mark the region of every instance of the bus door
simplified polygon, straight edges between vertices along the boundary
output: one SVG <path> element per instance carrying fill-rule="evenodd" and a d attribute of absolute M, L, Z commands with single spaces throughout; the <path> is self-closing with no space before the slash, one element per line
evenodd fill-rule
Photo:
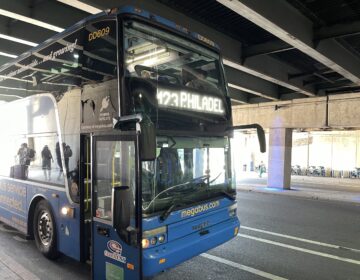
<path fill-rule="evenodd" d="M 120 280 L 124 279 L 131 280 L 142 279 L 141 256 L 141 202 L 138 189 L 139 182 L 137 138 L 135 134 L 127 134 L 125 135 L 93 136 L 93 148 L 92 152 L 93 174 L 93 189 L 92 254 L 92 279 Z"/>
<path fill-rule="evenodd" d="M 81 261 L 85 261 L 91 259 L 91 254 L 90 250 L 91 246 L 91 238 L 92 210 L 92 200 L 91 196 L 92 192 L 92 185 L 91 174 L 92 170 L 91 159 L 91 139 L 90 134 L 81 134 L 80 143 L 80 172 L 79 177 L 80 187 L 79 192 L 80 214 L 81 224 L 80 229 L 81 251 Z"/>

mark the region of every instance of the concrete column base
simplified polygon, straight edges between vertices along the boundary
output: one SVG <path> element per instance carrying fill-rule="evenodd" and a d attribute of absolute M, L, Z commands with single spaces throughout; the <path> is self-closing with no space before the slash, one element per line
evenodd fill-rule
<path fill-rule="evenodd" d="M 269 148 L 268 171 L 268 187 L 276 188 L 285 189 L 289 190 L 291 181 L 291 160 L 292 138 L 292 129 L 286 128 L 274 128 L 270 129 L 269 138 Z"/>

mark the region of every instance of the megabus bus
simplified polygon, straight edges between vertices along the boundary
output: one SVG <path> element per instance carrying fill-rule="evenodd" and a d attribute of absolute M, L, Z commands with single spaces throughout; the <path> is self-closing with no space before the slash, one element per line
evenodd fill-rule
<path fill-rule="evenodd" d="M 235 128 L 232 124 L 230 100 L 228 96 L 221 57 L 217 45 L 208 39 L 151 13 L 132 7 L 124 7 L 89 17 L 0 68 L 0 99 L 7 101 L 0 105 L 0 220 L 34 239 L 37 247 L 47 258 L 54 259 L 63 254 L 80 261 L 92 260 L 92 279 L 141 279 L 167 269 L 232 239 L 239 231 L 234 174 L 231 165 L 230 139 Z M 257 129 L 263 144 L 263 132 L 260 126 L 254 125 Z"/>

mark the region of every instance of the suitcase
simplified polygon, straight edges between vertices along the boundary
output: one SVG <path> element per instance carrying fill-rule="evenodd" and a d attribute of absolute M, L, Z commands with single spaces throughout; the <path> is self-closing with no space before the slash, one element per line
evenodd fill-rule
<path fill-rule="evenodd" d="M 24 165 L 15 165 L 11 167 L 10 172 L 10 177 L 13 178 L 17 179 L 26 180 L 27 178 L 27 169 L 28 167 Z"/>

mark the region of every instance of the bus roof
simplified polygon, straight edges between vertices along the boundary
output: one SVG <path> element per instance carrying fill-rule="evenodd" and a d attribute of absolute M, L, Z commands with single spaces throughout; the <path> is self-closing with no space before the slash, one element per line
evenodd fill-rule
<path fill-rule="evenodd" d="M 154 22 L 160 24 L 173 30 L 188 36 L 214 49 L 219 50 L 219 46 L 215 43 L 209 39 L 195 32 L 191 32 L 186 28 L 179 25 L 174 22 L 153 14 L 147 11 L 131 6 L 125 6 L 118 9 L 113 9 L 89 16 L 78 22 L 72 26 L 48 39 L 42 43 L 35 47 L 20 55 L 16 58 L 5 64 L 0 67 L 0 75 L 1 77 L 1 72 L 5 70 L 9 67 L 29 56 L 33 53 L 35 53 L 50 44 L 75 31 L 88 23 L 104 16 L 115 16 L 119 14 L 129 14 L 141 17 Z"/>
<path fill-rule="evenodd" d="M 125 6 L 120 9 L 118 13 L 121 14 L 126 14 L 124 13 L 137 15 L 150 20 L 151 21 L 157 22 L 165 26 L 177 31 L 186 35 L 188 35 L 194 39 L 206 44 L 207 45 L 218 50 L 219 50 L 219 46 L 214 42 L 198 33 L 189 31 L 188 29 L 184 27 L 179 25 L 174 22 L 159 16 L 153 14 L 147 11 L 131 6 Z"/>

